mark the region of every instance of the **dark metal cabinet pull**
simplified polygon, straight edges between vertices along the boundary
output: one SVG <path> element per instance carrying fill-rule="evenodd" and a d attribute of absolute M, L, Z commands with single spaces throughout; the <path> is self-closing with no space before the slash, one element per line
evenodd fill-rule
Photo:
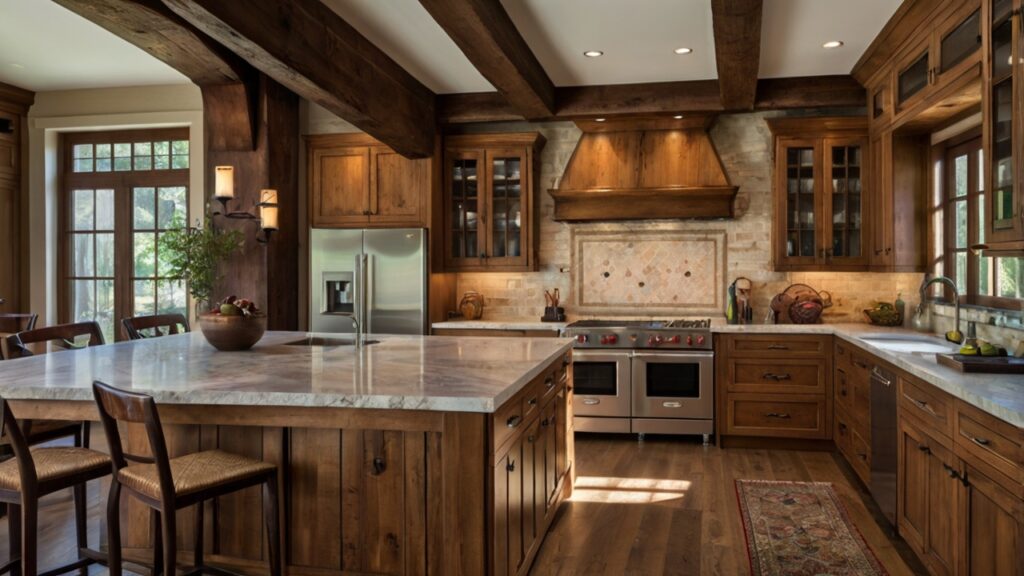
<path fill-rule="evenodd" d="M 959 474 L 954 468 L 944 463 L 942 465 L 943 469 L 947 472 L 948 476 L 952 478 L 959 478 Z"/>
<path fill-rule="evenodd" d="M 971 436 L 971 440 L 977 444 L 981 446 L 987 446 L 990 444 L 990 440 L 986 439 L 987 438 L 982 438 Z"/>
<path fill-rule="evenodd" d="M 930 447 L 924 444 L 919 444 L 917 447 L 919 451 L 926 453 L 930 452 Z"/>
<path fill-rule="evenodd" d="M 769 380 L 780 381 L 787 380 L 791 379 L 791 375 L 787 373 L 776 374 L 774 373 L 767 372 L 762 375 L 762 379 Z"/>
<path fill-rule="evenodd" d="M 512 416 L 507 421 L 507 428 L 516 428 L 521 424 L 522 420 L 522 416 Z"/>
<path fill-rule="evenodd" d="M 551 389 L 554 385 L 554 378 L 549 376 L 550 377 L 546 378 L 545 383 L 546 388 Z"/>
<path fill-rule="evenodd" d="M 512 472 L 515 470 L 515 465 L 516 467 L 515 461 L 510 459 L 507 464 L 506 467 L 507 471 Z"/>
<path fill-rule="evenodd" d="M 771 418 L 788 419 L 792 417 L 787 413 L 778 413 L 772 412 L 770 413 L 766 413 L 765 416 Z"/>
<path fill-rule="evenodd" d="M 381 475 L 386 469 L 386 464 L 384 459 L 378 457 L 374 458 L 372 463 L 375 475 Z"/>
<path fill-rule="evenodd" d="M 783 344 L 782 344 L 773 343 L 768 345 L 768 349 L 773 350 L 787 350 L 790 348 L 789 347 Z"/>
<path fill-rule="evenodd" d="M 533 406 L 535 406 L 537 403 L 537 398 L 535 397 L 528 400 L 528 405 Z"/>

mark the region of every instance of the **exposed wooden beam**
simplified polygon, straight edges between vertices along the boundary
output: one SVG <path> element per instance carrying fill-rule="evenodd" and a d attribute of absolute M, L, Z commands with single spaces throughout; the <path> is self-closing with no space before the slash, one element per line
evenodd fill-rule
<path fill-rule="evenodd" d="M 540 119 L 552 116 L 555 110 L 555 87 L 543 68 L 518 31 L 499 0 L 420 0 L 420 2 L 478 70 L 508 101 L 514 109 L 527 119 Z"/>
<path fill-rule="evenodd" d="M 544 120 L 573 120 L 600 117 L 629 117 L 717 112 L 726 111 L 721 103 L 718 82 L 714 80 L 556 88 L 557 109 L 555 114 Z M 863 107 L 866 102 L 865 89 L 849 76 L 825 76 L 759 80 L 754 108 L 758 110 L 837 107 Z M 477 122 L 520 121 L 524 119 L 498 92 L 442 95 L 438 99 L 438 119 L 441 124 L 455 124 Z"/>
<path fill-rule="evenodd" d="M 434 151 L 435 119 L 434 94 L 348 24 L 320 0 L 252 0 L 245 2 L 214 0 L 162 0 L 169 8 L 190 23 L 243 58 L 252 65 L 297 94 L 317 103 L 410 158 L 430 156 Z"/>
<path fill-rule="evenodd" d="M 759 110 L 835 107 L 866 107 L 867 97 L 864 87 L 849 75 L 834 75 L 829 76 L 797 77 L 792 78 L 762 79 L 758 81 L 757 94 L 754 107 Z"/>
<path fill-rule="evenodd" d="M 715 53 L 722 104 L 727 110 L 749 110 L 753 108 L 756 96 L 761 38 L 762 0 L 711 0 L 715 47 Z"/>
<path fill-rule="evenodd" d="M 59 4 L 139 47 L 183 74 L 201 88 L 205 106 L 219 105 L 221 109 L 217 113 L 223 126 L 231 127 L 224 131 L 225 137 L 210 143 L 214 150 L 253 150 L 257 137 L 256 103 L 258 88 L 258 73 L 242 59 L 203 35 L 200 31 L 172 12 L 158 0 L 53 0 Z M 211 98 L 210 92 L 217 92 L 216 98 Z"/>

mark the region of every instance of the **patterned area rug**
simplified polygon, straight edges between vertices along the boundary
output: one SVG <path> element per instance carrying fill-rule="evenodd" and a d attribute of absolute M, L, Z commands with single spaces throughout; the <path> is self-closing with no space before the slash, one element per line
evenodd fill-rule
<path fill-rule="evenodd" d="M 745 480 L 736 480 L 736 490 L 743 521 L 751 572 L 754 576 L 881 575 L 887 574 L 852 522 L 830 483 Z"/>

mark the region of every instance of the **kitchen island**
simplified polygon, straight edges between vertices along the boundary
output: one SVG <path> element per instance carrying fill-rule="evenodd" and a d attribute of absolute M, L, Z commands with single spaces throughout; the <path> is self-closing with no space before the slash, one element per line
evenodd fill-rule
<path fill-rule="evenodd" d="M 526 572 L 559 505 L 572 490 L 571 345 L 569 340 L 398 336 L 373 336 L 375 342 L 358 349 L 342 340 L 296 332 L 269 332 L 252 351 L 217 352 L 197 333 L 109 345 L 6 362 L 0 378 L 0 390 L 19 418 L 97 419 L 90 386 L 93 380 L 152 395 L 158 402 L 171 456 L 217 448 L 272 462 L 281 470 L 285 561 L 291 574 L 513 574 Z M 208 560 L 242 572 L 265 573 L 261 492 L 256 487 L 218 500 L 206 522 Z M 122 500 L 123 545 L 128 558 L 149 558 L 149 514 L 133 501 Z M 192 511 L 179 511 L 179 543 L 192 542 Z M 127 447 L 146 453 L 146 441 L 140 428 L 128 427 Z"/>

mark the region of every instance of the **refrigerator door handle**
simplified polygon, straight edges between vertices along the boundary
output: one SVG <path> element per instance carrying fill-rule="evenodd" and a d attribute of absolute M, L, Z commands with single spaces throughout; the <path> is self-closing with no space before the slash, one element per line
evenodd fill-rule
<path fill-rule="evenodd" d="M 364 329 L 364 334 L 369 334 L 373 332 L 373 320 L 375 271 L 374 262 L 375 256 L 372 254 L 364 254 L 364 265 L 367 269 L 364 277 L 366 281 L 365 302 L 364 302 L 366 314 L 365 318 L 366 322 Z"/>

